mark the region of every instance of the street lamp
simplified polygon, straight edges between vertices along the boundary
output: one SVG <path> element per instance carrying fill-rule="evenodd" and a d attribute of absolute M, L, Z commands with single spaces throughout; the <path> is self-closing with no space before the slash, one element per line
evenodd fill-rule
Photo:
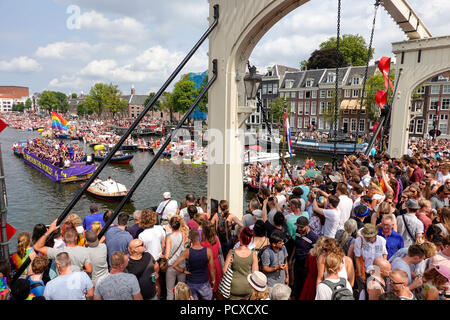
<path fill-rule="evenodd" d="M 262 76 L 257 74 L 256 67 L 254 66 L 250 66 L 250 64 L 248 61 L 248 65 L 249 73 L 245 75 L 244 79 L 245 91 L 247 99 L 248 100 L 255 100 L 259 86 L 262 80 Z"/>

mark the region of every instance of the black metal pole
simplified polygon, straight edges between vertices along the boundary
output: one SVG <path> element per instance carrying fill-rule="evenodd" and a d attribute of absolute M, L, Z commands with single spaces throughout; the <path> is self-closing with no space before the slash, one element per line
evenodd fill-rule
<path fill-rule="evenodd" d="M 387 115 L 384 115 L 381 117 L 376 130 L 369 143 L 365 152 L 365 156 L 368 156 L 373 145 L 376 140 L 376 138 L 381 131 L 381 130 L 386 119 Z"/>
<path fill-rule="evenodd" d="M 124 197 L 120 203 L 116 208 L 109 220 L 106 222 L 98 236 L 98 240 L 103 236 L 108 228 L 112 223 L 115 219 L 125 204 L 131 197 L 134 192 L 163 153 L 166 147 L 168 146 L 172 139 L 173 134 L 179 129 L 194 110 L 200 101 L 207 92 L 216 79 L 217 77 L 217 60 L 213 60 L 213 77 L 209 80 L 207 84 L 200 93 L 185 115 L 183 117 L 161 147 L 135 183 L 130 189 L 126 197 Z"/>
<path fill-rule="evenodd" d="M 60 225 L 79 200 L 90 185 L 98 176 L 131 133 L 167 88 L 177 75 L 206 39 L 218 24 L 219 14 L 219 5 L 214 5 L 214 21 L 187 55 L 155 95 L 148 103 L 140 114 L 124 134 L 119 141 L 110 151 L 105 158 L 100 164 L 90 178 L 77 193 L 73 199 L 58 218 L 57 225 Z M 19 269 L 12 280 L 14 283 L 22 273 L 28 266 L 30 262 L 30 258 L 27 258 Z M 48 238 L 47 243 L 53 238 L 51 234 Z"/>
<path fill-rule="evenodd" d="M 1 229 L 1 244 L 0 242 L 1 249 L 0 253 L 4 259 L 9 259 L 9 248 L 6 229 L 7 219 L 7 206 L 6 185 L 4 171 L 2 157 L 1 146 L 0 142 L 0 207 Z"/>

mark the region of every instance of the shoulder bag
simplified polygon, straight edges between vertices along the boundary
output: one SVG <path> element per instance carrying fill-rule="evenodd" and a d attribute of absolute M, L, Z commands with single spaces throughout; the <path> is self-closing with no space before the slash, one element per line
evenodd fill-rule
<path fill-rule="evenodd" d="M 407 223 L 404 217 L 405 214 L 402 214 L 402 219 L 406 229 L 409 235 L 413 241 L 414 243 L 416 239 L 413 235 L 412 235 L 410 231 Z"/>
<path fill-rule="evenodd" d="M 176 254 L 183 243 L 183 238 L 182 238 L 178 247 L 177 248 L 167 260 L 165 257 L 161 257 L 159 260 L 159 268 L 161 272 L 166 272 L 169 266 L 168 261 Z"/>
<path fill-rule="evenodd" d="M 231 284 L 233 277 L 233 273 L 232 264 L 234 256 L 234 250 L 232 250 L 232 253 L 230 263 L 225 273 L 222 277 L 221 281 L 219 285 L 218 290 L 221 296 L 225 299 L 229 299 L 231 292 Z"/>

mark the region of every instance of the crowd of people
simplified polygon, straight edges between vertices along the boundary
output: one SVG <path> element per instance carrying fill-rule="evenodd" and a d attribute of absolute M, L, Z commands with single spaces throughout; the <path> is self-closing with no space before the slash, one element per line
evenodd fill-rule
<path fill-rule="evenodd" d="M 34 139 L 30 139 L 27 143 L 25 150 L 29 153 L 33 154 L 39 158 L 47 161 L 53 165 L 61 168 L 65 167 L 69 167 L 71 163 L 75 163 L 87 160 L 86 159 L 86 156 L 82 149 L 82 147 L 77 144 L 67 144 L 62 141 L 41 139 L 36 138 Z"/>
<path fill-rule="evenodd" d="M 26 232 L 19 234 L 17 250 L 9 260 L 0 260 L 0 272 L 4 278 L 2 299 L 31 299 L 64 300 L 72 299 L 137 300 L 362 300 L 450 300 L 450 161 L 447 140 L 432 141 L 418 140 L 411 144 L 406 155 L 398 160 L 379 152 L 372 156 L 357 154 L 346 157 L 335 166 L 327 162 L 319 169 L 314 159 L 308 158 L 303 167 L 290 166 L 292 180 L 278 168 L 257 163 L 246 169 L 258 191 L 250 201 L 244 216 L 232 214 L 228 200 L 215 201 L 189 194 L 180 203 L 165 191 L 161 203 L 155 208 L 134 211 L 131 222 L 128 214 L 122 212 L 99 240 L 98 235 L 112 215 L 112 211 L 100 212 L 97 204 L 92 204 L 89 213 L 83 218 L 71 213 L 59 227 L 55 220 L 47 229 L 43 224 L 36 225 L 31 235 Z M 33 261 L 12 284 L 11 278 L 28 256 Z M 46 243 L 52 233 L 51 244 Z M 71 286 L 75 280 L 80 286 Z"/>

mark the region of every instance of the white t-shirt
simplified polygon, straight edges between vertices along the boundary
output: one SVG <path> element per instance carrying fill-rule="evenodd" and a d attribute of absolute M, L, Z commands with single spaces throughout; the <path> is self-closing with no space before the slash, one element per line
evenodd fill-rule
<path fill-rule="evenodd" d="M 332 289 L 327 285 L 323 283 L 319 283 L 318 287 L 317 285 L 315 300 L 331 300 L 332 298 Z M 352 287 L 346 278 L 346 286 L 352 293 Z M 329 279 L 329 278 L 325 280 L 328 280 L 333 283 L 337 283 L 341 280 L 339 279 Z"/>
<path fill-rule="evenodd" d="M 324 209 L 323 211 L 326 219 L 323 227 L 322 230 L 323 235 L 327 237 L 334 238 L 336 233 L 338 229 L 340 218 L 340 213 L 339 209 Z"/>
<path fill-rule="evenodd" d="M 340 202 L 339 200 L 338 208 L 340 212 L 339 229 L 344 229 L 344 225 L 345 223 L 350 217 L 352 210 L 353 206 L 353 202 L 352 199 L 345 195 L 340 195 L 339 198 Z"/>
<path fill-rule="evenodd" d="M 438 176 L 438 177 L 437 181 L 442 185 L 444 185 L 446 180 L 449 179 L 450 179 L 450 173 L 444 176 L 439 170 L 437 174 Z"/>
<path fill-rule="evenodd" d="M 282 195 L 276 195 L 277 201 L 278 199 L 278 204 L 280 208 L 280 209 L 284 210 L 283 209 L 286 203 L 286 196 L 281 194 Z"/>
<path fill-rule="evenodd" d="M 373 265 L 374 258 L 382 257 L 383 254 L 388 254 L 386 247 L 386 240 L 382 237 L 377 235 L 375 243 L 370 243 L 366 241 L 363 237 L 357 237 L 355 241 L 354 247 L 354 251 L 355 257 L 359 258 L 361 256 L 363 257 L 366 271 L 369 267 Z M 361 246 L 361 241 L 363 241 L 362 249 Z"/>
<path fill-rule="evenodd" d="M 415 244 L 418 234 L 424 233 L 424 226 L 422 222 L 413 214 L 406 214 L 397 217 L 398 234 L 399 233 L 401 234 L 404 241 L 404 246 L 407 247 L 411 245 Z M 406 221 L 408 227 L 411 234 L 414 238 L 411 237 L 404 223 Z"/>
<path fill-rule="evenodd" d="M 159 214 L 164 210 L 162 217 L 162 219 L 167 219 L 167 215 L 170 213 L 176 213 L 178 206 L 177 201 L 172 199 L 170 199 L 168 200 L 162 201 L 159 205 L 156 211 Z M 169 200 L 170 201 L 167 205 L 166 207 L 166 204 Z M 164 208 L 165 206 L 165 210 Z"/>
<path fill-rule="evenodd" d="M 180 210 L 180 216 L 184 218 L 185 222 L 187 222 L 192 218 L 190 218 L 188 213 L 187 211 L 187 207 L 186 207 Z M 204 213 L 202 208 L 197 206 L 196 209 L 197 207 L 197 212 L 200 213 Z"/>
<path fill-rule="evenodd" d="M 143 242 L 147 252 L 151 254 L 155 260 L 158 260 L 162 252 L 161 243 L 161 239 L 165 239 L 165 231 L 163 227 L 159 225 L 155 225 L 151 228 L 146 229 L 139 234 L 138 238 Z"/>

